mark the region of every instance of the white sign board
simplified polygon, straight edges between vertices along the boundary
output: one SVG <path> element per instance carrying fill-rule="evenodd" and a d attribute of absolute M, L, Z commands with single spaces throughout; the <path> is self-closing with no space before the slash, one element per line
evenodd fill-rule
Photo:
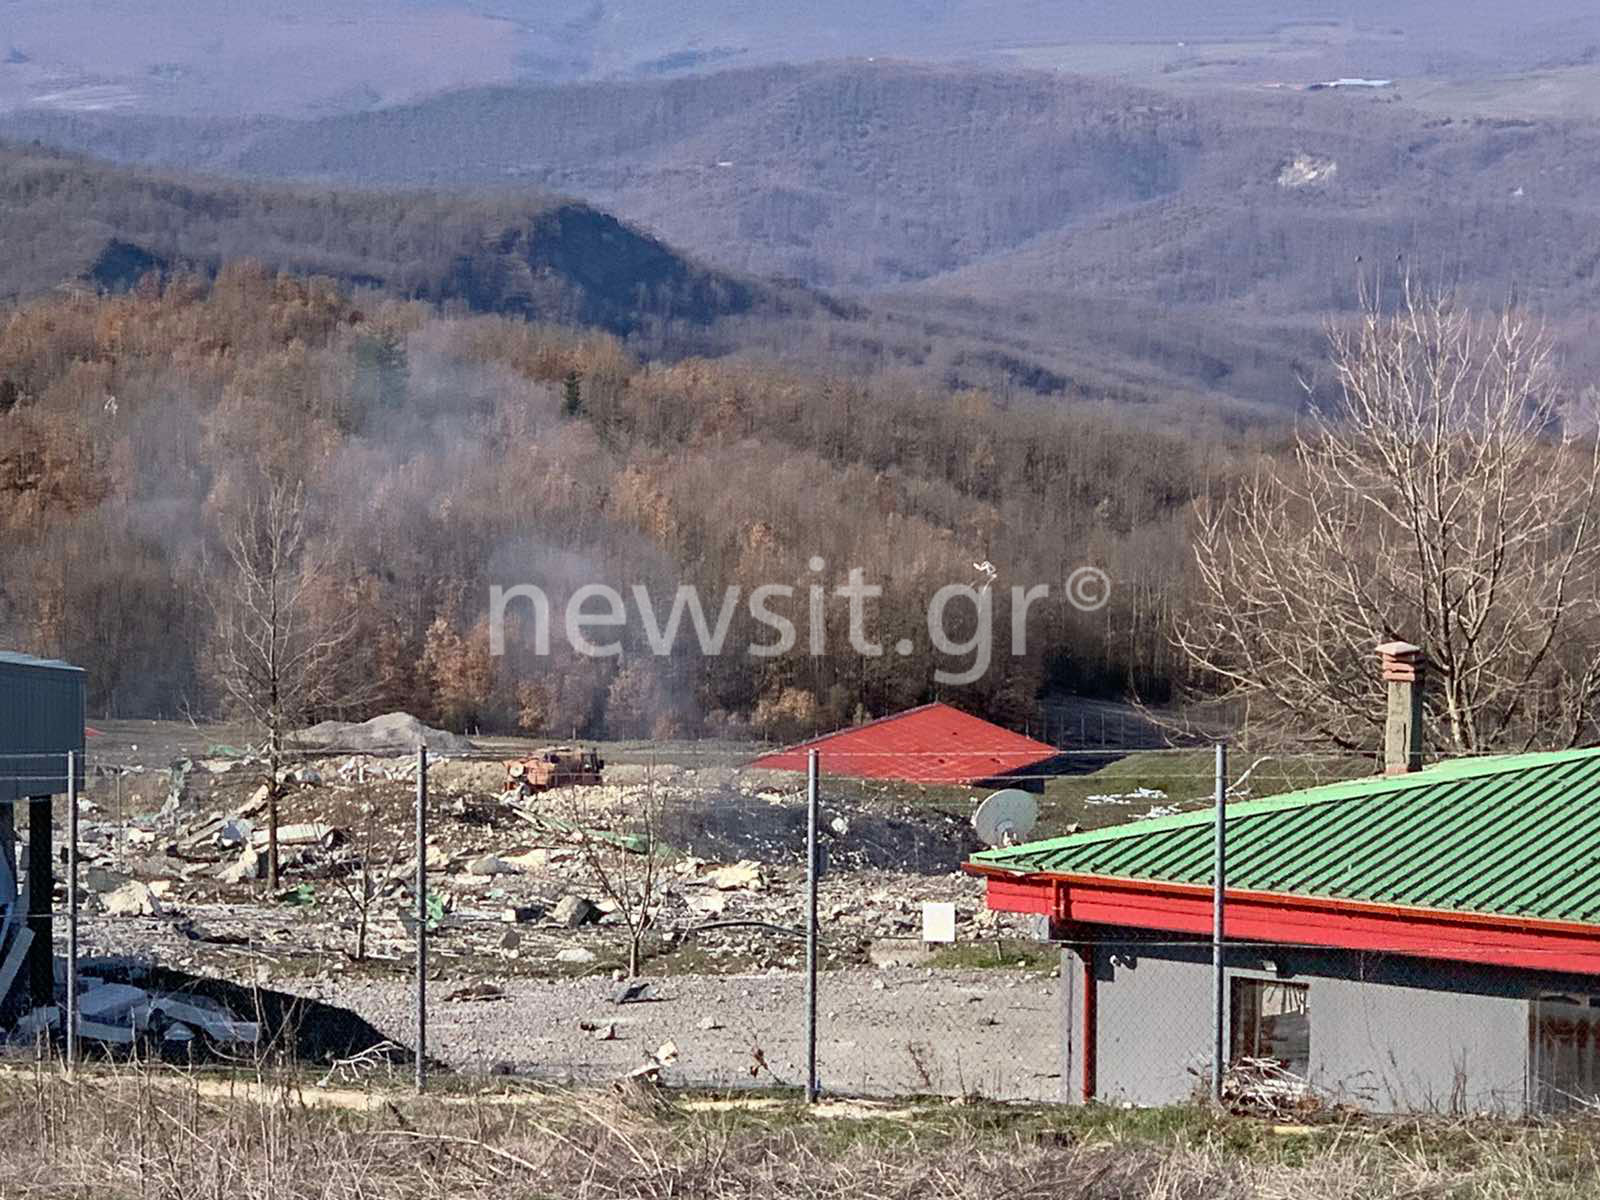
<path fill-rule="evenodd" d="M 923 924 L 923 941 L 929 943 L 953 943 L 956 939 L 956 912 L 954 903 L 946 902 L 929 902 L 922 906 Z"/>

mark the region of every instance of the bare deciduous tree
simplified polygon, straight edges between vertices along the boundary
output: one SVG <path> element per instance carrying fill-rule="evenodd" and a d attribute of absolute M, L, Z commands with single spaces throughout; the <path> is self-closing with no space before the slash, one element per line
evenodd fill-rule
<path fill-rule="evenodd" d="M 665 849 L 658 837 L 661 820 L 661 801 L 656 788 L 652 764 L 643 793 L 629 800 L 630 807 L 623 813 L 601 813 L 592 801 L 601 791 L 582 787 L 569 788 L 565 810 L 569 815 L 568 836 L 579 852 L 586 873 L 602 894 L 612 902 L 629 938 L 628 968 L 630 977 L 639 975 L 645 935 L 655 919 L 658 883 Z"/>
<path fill-rule="evenodd" d="M 354 703 L 339 668 L 356 629 L 354 610 L 324 602 L 321 592 L 329 582 L 330 562 L 309 537 L 304 492 L 300 485 L 280 481 L 247 498 L 224 524 L 222 535 L 228 563 L 210 594 L 215 616 L 213 667 L 230 707 L 266 733 L 268 749 L 268 882 L 273 891 L 279 887 L 278 835 L 282 769 L 287 735 L 310 714 Z"/>
<path fill-rule="evenodd" d="M 1364 750 L 1375 745 L 1384 706 L 1371 658 L 1377 643 L 1397 636 L 1421 643 L 1431 663 L 1427 710 L 1437 738 L 1457 753 L 1576 742 L 1590 732 L 1600 683 L 1600 530 L 1596 530 L 1600 461 L 1593 425 L 1563 399 L 1551 369 L 1551 344 L 1541 328 L 1516 310 L 1480 320 L 1445 296 L 1425 296 L 1408 279 L 1391 312 L 1370 297 L 1358 326 L 1332 334 L 1332 360 L 1341 395 L 1333 411 L 1314 415 L 1297 436 L 1293 461 L 1271 462 L 1229 499 L 1199 505 L 1196 551 L 1201 591 L 1192 616 L 1178 624 L 1177 641 L 1193 667 L 1246 709 L 1248 730 L 1260 740 L 1315 741 Z"/>
<path fill-rule="evenodd" d="M 402 821 L 372 785 L 362 781 L 359 785 L 361 819 L 353 834 L 350 850 L 351 858 L 331 873 L 330 879 L 350 909 L 355 928 L 350 958 L 358 963 L 366 960 L 371 917 L 379 902 L 415 870 L 415 861 L 406 857 L 407 837 Z"/>

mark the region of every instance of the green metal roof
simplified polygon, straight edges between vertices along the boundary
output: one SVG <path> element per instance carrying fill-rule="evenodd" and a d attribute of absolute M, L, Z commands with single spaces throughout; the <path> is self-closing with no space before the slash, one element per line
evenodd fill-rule
<path fill-rule="evenodd" d="M 1600 748 L 1449 761 L 1414 774 L 1333 784 L 1263 800 L 1231 803 L 1227 809 L 1228 889 L 1498 915 L 1600 924 Z M 972 862 L 1027 873 L 1044 872 L 1211 886 L 1214 812 L 1199 811 L 978 853 Z"/>

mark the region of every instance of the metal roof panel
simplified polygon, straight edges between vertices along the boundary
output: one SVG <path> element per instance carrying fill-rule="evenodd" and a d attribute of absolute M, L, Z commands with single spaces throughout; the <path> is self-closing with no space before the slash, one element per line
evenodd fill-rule
<path fill-rule="evenodd" d="M 1337 783 L 1268 799 L 1230 804 L 1227 813 L 1230 889 L 1503 916 L 1600 923 L 1600 748 L 1449 761 L 1410 775 Z M 1204 810 L 980 853 L 973 862 L 1028 873 L 1040 872 L 1209 885 L 1214 814 Z"/>

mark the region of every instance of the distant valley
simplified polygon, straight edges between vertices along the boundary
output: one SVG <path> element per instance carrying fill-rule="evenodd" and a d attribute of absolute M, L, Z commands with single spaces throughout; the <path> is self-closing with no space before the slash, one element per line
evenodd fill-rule
<path fill-rule="evenodd" d="M 14 115 L 0 130 L 120 160 L 349 187 L 477 189 L 491 210 L 534 192 L 580 197 L 719 270 L 743 278 L 776 278 L 867 302 L 877 321 L 803 338 L 747 330 L 756 346 L 866 369 L 912 368 L 950 383 L 1176 404 L 1293 406 L 1317 387 L 1324 321 L 1353 307 L 1362 282 L 1405 267 L 1486 303 L 1517 296 L 1534 304 L 1555 324 L 1575 373 L 1595 365 L 1588 325 L 1600 262 L 1600 125 L 1574 121 L 1422 112 L 1392 89 L 1317 92 L 1213 90 L 1184 93 L 1047 73 L 861 63 L 735 71 L 675 80 L 469 89 L 400 107 L 307 120 L 212 121 L 52 114 Z"/>

